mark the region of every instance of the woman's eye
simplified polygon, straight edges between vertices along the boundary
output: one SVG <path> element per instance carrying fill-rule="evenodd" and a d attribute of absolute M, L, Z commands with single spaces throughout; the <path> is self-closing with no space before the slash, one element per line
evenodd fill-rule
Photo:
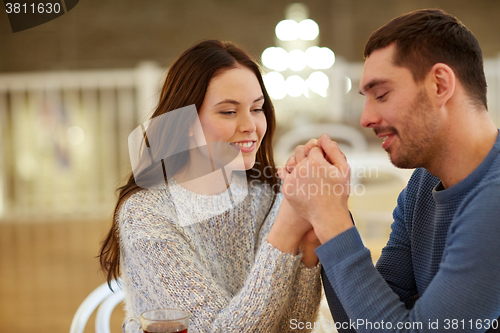
<path fill-rule="evenodd" d="M 233 111 L 220 111 L 220 114 L 227 115 L 233 114 L 237 112 Z"/>
<path fill-rule="evenodd" d="M 258 109 L 254 109 L 251 111 L 256 112 L 262 112 L 265 110 L 262 108 L 256 108 Z"/>

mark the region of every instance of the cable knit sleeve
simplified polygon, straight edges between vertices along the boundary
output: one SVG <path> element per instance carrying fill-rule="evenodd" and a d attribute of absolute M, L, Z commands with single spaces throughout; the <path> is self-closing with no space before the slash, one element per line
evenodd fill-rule
<path fill-rule="evenodd" d="M 156 308 L 181 308 L 192 313 L 189 332 L 269 332 L 276 331 L 276 327 L 283 315 L 298 266 L 300 262 L 300 257 L 280 252 L 264 240 L 255 249 L 255 260 L 239 291 L 233 295 L 228 291 L 225 280 L 210 270 L 210 263 L 205 262 L 192 241 L 172 217 L 158 209 L 160 200 L 148 198 L 148 191 L 144 191 L 139 195 L 129 198 L 122 208 L 119 215 L 122 277 L 127 295 L 126 308 L 128 316 L 137 316 L 144 311 Z M 273 218 L 270 212 L 269 218 Z"/>
<path fill-rule="evenodd" d="M 321 267 L 321 263 L 318 262 L 316 266 L 308 269 L 303 263 L 300 263 L 296 274 L 294 278 L 289 297 L 284 313 L 279 324 L 278 332 L 288 332 L 294 327 L 296 323 L 301 323 L 314 322 L 317 316 L 317 312 L 321 299 L 321 283 L 320 279 Z M 283 194 L 278 194 L 275 202 L 261 229 L 260 238 L 262 239 L 267 237 L 277 215 Z M 309 332 L 309 329 L 304 329 L 300 332 Z M 297 258 L 302 258 L 301 252 Z"/>
<path fill-rule="evenodd" d="M 285 312 L 280 323 L 278 332 L 288 332 L 295 327 L 299 327 L 299 323 L 304 323 L 305 327 L 301 332 L 310 332 L 311 330 L 307 328 L 307 323 L 312 323 L 313 327 L 317 317 L 317 313 L 321 299 L 321 284 L 320 279 L 321 265 L 319 262 L 315 267 L 308 268 L 301 262 L 292 287 L 289 303 L 286 307 Z"/>

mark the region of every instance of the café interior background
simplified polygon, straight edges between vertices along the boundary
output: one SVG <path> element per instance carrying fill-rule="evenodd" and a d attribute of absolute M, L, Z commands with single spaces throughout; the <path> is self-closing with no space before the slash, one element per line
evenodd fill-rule
<path fill-rule="evenodd" d="M 155 92 L 169 65 L 183 51 L 198 41 L 211 38 L 233 41 L 248 50 L 258 61 L 267 47 L 283 46 L 288 52 L 292 44 L 278 40 L 275 34 L 276 25 L 287 17 L 287 8 L 293 1 L 229 0 L 82 0 L 73 10 L 50 22 L 18 33 L 12 33 L 6 13 L 0 9 L 0 326 L 18 332 L 68 332 L 75 311 L 88 293 L 105 281 L 96 258 L 100 242 L 110 225 L 117 188 L 130 170 L 127 142 L 127 135 L 143 122 L 154 105 Z M 404 186 L 409 172 L 393 169 L 372 132 L 361 128 L 358 123 L 363 104 L 357 85 L 362 69 L 364 44 L 371 32 L 395 16 L 420 8 L 441 8 L 459 18 L 477 36 L 483 51 L 489 90 L 490 113 L 500 127 L 500 44 L 497 33 L 500 29 L 500 2 L 493 0 L 467 1 L 445 0 L 408 1 L 402 0 L 313 0 L 304 2 L 308 10 L 300 14 L 314 20 L 319 28 L 319 37 L 297 47 L 318 46 L 328 48 L 336 54 L 333 67 L 323 69 L 330 85 L 323 92 L 293 97 L 285 94 L 275 100 L 278 119 L 276 146 L 279 164 L 288 152 L 291 138 L 303 141 L 305 136 L 327 131 L 345 145 L 351 162 L 357 167 L 353 182 L 360 190 L 351 196 L 351 208 L 363 237 L 375 261 L 390 232 L 391 214 L 399 192 Z M 124 315 L 120 305 L 113 314 L 112 331 L 119 332 Z M 300 71 L 282 70 L 283 76 L 302 75 Z M 85 332 L 94 332 L 91 318 Z M 266 73 L 273 70 L 263 66 Z"/>

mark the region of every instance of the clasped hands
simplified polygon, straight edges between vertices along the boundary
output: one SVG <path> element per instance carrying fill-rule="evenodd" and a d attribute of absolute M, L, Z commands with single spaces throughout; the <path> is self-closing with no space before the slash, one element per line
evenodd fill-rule
<path fill-rule="evenodd" d="M 297 146 L 294 154 L 288 160 L 285 166 L 278 169 L 278 173 L 283 182 L 282 191 L 284 198 L 279 211 L 275 226 L 287 235 L 283 249 L 293 253 L 293 247 L 300 245 L 305 260 L 311 265 L 318 261 L 314 253 L 315 248 L 353 226 L 347 204 L 350 187 L 350 169 L 345 156 L 337 144 L 325 134 L 318 139 L 312 139 L 305 145 Z M 276 233 L 271 230 L 270 237 L 274 237 Z"/>

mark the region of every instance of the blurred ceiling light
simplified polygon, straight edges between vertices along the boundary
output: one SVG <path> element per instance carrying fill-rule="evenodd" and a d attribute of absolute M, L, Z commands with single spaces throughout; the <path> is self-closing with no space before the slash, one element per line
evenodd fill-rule
<path fill-rule="evenodd" d="M 346 94 L 349 93 L 352 88 L 352 82 L 350 78 L 348 77 L 346 77 Z"/>
<path fill-rule="evenodd" d="M 306 91 L 307 87 L 305 82 L 300 76 L 296 75 L 291 75 L 293 76 L 288 77 L 285 82 L 286 90 L 287 94 L 293 97 L 297 97 L 301 95 Z"/>
<path fill-rule="evenodd" d="M 334 52 L 329 49 L 330 48 L 324 47 L 312 46 L 307 49 L 305 53 L 307 65 L 314 69 L 327 69 L 333 66 L 335 60 L 335 56 Z"/>
<path fill-rule="evenodd" d="M 319 29 L 318 25 L 314 20 L 310 19 L 306 19 L 304 20 L 303 20 L 298 24 L 299 38 L 303 40 L 314 40 L 319 34 Z"/>
<path fill-rule="evenodd" d="M 264 50 L 262 54 L 262 63 L 270 69 L 278 71 L 283 71 L 289 68 L 295 71 L 300 71 L 304 69 L 306 65 L 313 69 L 327 69 L 333 66 L 335 62 L 335 55 L 333 51 L 326 47 L 311 46 L 304 52 L 298 49 L 292 50 L 289 54 L 282 47 L 269 47 Z"/>
<path fill-rule="evenodd" d="M 326 47 L 322 47 L 321 46 L 318 60 L 318 65 L 320 69 L 327 69 L 331 67 L 332 67 L 335 62 L 335 55 L 333 51 Z"/>
<path fill-rule="evenodd" d="M 312 73 L 306 81 L 307 85 L 311 91 L 312 91 L 324 97 L 326 97 L 326 93 L 329 86 L 329 79 L 328 77 L 325 73 L 318 71 Z"/>
<path fill-rule="evenodd" d="M 84 139 L 84 132 L 82 128 L 78 126 L 72 126 L 67 129 L 67 138 L 70 144 L 77 146 L 83 143 Z"/>
<path fill-rule="evenodd" d="M 276 27 L 275 32 L 277 37 L 282 41 L 291 41 L 299 39 L 306 40 L 312 40 L 316 39 L 319 34 L 319 26 L 315 21 L 311 19 L 306 19 L 299 22 L 291 19 L 287 19 L 279 22 Z"/>
<path fill-rule="evenodd" d="M 316 69 L 320 69 L 318 66 L 318 60 L 321 56 L 321 49 L 317 46 L 313 46 L 308 48 L 305 52 L 306 59 L 307 65 L 311 68 Z"/>
<path fill-rule="evenodd" d="M 288 53 L 283 48 L 279 47 L 267 47 L 262 54 L 262 61 L 265 66 L 271 69 L 279 71 L 283 71 L 287 69 L 288 65 Z"/>
<path fill-rule="evenodd" d="M 287 90 L 286 92 L 285 81 L 283 75 L 277 72 L 271 72 L 267 74 L 263 78 L 266 89 L 272 99 L 282 99 L 286 96 Z"/>
<path fill-rule="evenodd" d="M 262 52 L 262 65 L 274 71 L 264 76 L 264 83 L 271 98 L 276 99 L 283 99 L 288 95 L 292 97 L 298 97 L 302 95 L 313 98 L 312 93 L 326 97 L 329 85 L 329 76 L 321 71 L 332 67 L 335 61 L 335 54 L 328 47 L 318 47 L 319 25 L 313 20 L 308 18 L 309 11 L 306 5 L 302 3 L 294 3 L 286 7 L 286 19 L 281 21 L 276 25 L 277 47 L 269 47 Z M 308 79 L 304 80 L 305 75 L 309 75 Z M 316 71 L 311 74 L 311 69 Z M 293 75 L 286 78 L 289 74 Z"/>
<path fill-rule="evenodd" d="M 299 23 L 294 20 L 287 19 L 279 22 L 276 27 L 275 31 L 276 35 L 280 40 L 285 41 L 290 41 L 298 39 L 299 35 Z"/>
<path fill-rule="evenodd" d="M 297 50 L 292 50 L 288 55 L 288 67 L 294 71 L 300 71 L 304 69 L 307 63 L 305 54 L 303 51 L 296 49 Z"/>

